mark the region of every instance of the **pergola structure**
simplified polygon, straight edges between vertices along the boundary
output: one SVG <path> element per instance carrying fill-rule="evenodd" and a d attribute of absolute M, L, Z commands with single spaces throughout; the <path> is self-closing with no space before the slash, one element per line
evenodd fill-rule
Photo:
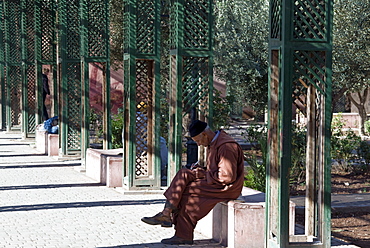
<path fill-rule="evenodd" d="M 332 0 L 312 0 L 306 1 L 272 0 L 270 7 L 270 23 L 269 44 L 270 66 L 269 95 L 269 120 L 267 172 L 266 203 L 266 247 L 331 247 L 330 210 L 331 203 L 330 176 L 330 137 L 331 115 L 331 99 L 332 29 Z M 292 165 L 292 107 L 293 103 L 306 118 L 306 177 L 305 230 L 303 234 L 289 235 L 289 172 Z"/>
<path fill-rule="evenodd" d="M 266 247 L 330 247 L 330 163 L 329 159 L 331 87 L 331 46 L 332 0 L 271 0 L 269 44 L 270 61 L 269 120 L 269 153 L 267 173 L 266 210 Z M 98 67 L 102 74 L 104 148 L 110 148 L 110 122 L 109 91 L 110 84 L 109 27 L 109 2 L 96 0 L 2 0 L 0 8 L 0 57 L 1 127 L 8 131 L 20 130 L 25 138 L 34 136 L 36 125 L 41 122 L 42 67 L 51 69 L 54 95 L 52 115 L 58 115 L 60 120 L 60 156 L 79 155 L 84 159 L 85 152 L 89 145 L 89 79 L 89 66 Z M 124 71 L 123 184 L 125 189 L 154 189 L 160 186 L 159 130 L 160 64 L 160 11 L 164 4 L 158 0 L 124 0 L 124 46 L 123 63 Z M 190 121 L 196 118 L 205 120 L 212 126 L 213 64 L 212 54 L 213 44 L 213 0 L 172 0 L 170 8 L 171 38 L 170 57 L 169 138 L 168 142 L 169 150 L 168 182 L 173 177 L 181 165 L 183 137 Z M 292 107 L 295 103 L 307 119 L 306 187 L 307 185 L 305 234 L 289 236 L 289 169 L 291 165 Z M 202 160 L 205 152 L 201 149 L 198 156 Z"/>
<path fill-rule="evenodd" d="M 51 114 L 59 117 L 60 133 L 60 156 L 79 155 L 83 158 L 88 145 L 89 129 L 89 66 L 98 66 L 104 76 L 104 89 L 102 93 L 105 105 L 103 114 L 105 139 L 105 148 L 109 147 L 110 132 L 109 127 L 109 109 L 107 105 L 109 97 L 109 74 L 110 70 L 109 49 L 109 3 L 105 1 L 83 0 L 60 0 L 56 1 L 46 0 L 3 0 L 1 4 L 1 46 L 5 49 L 1 49 L 1 90 L 2 94 L 1 103 L 1 126 L 9 131 L 16 130 L 21 130 L 24 138 L 32 137 L 35 133 L 36 124 L 42 123 L 42 68 L 49 68 L 53 76 L 51 82 L 54 96 Z"/>

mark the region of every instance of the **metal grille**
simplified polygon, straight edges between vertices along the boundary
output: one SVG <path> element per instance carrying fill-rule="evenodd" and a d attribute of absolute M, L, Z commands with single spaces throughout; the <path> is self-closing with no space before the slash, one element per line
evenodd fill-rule
<path fill-rule="evenodd" d="M 106 54 L 107 50 L 105 44 L 107 43 L 106 40 L 108 38 L 106 24 L 108 20 L 108 14 L 106 10 L 106 5 L 105 1 L 89 0 L 88 3 L 88 31 L 87 35 L 88 41 L 88 57 L 105 57 L 108 55 Z"/>
<path fill-rule="evenodd" d="M 271 22 L 270 20 L 271 25 L 270 30 L 270 34 L 272 39 L 276 39 L 280 38 L 281 34 L 281 0 L 274 0 L 269 2 L 271 2 Z"/>
<path fill-rule="evenodd" d="M 137 1 L 137 25 L 136 23 L 137 31 L 137 47 L 138 53 L 147 54 L 154 54 L 155 42 L 155 25 L 154 27 L 155 19 L 155 10 L 154 12 L 155 5 L 155 1 Z"/>
<path fill-rule="evenodd" d="M 35 133 L 36 125 L 36 109 L 37 111 L 36 102 L 36 91 L 35 66 L 30 64 L 27 68 L 27 85 L 26 83 L 27 91 L 27 108 L 26 113 L 28 116 L 28 124 L 27 129 L 28 133 Z"/>
<path fill-rule="evenodd" d="M 308 39 L 321 40 L 325 39 L 327 30 L 326 29 L 326 22 L 327 18 L 326 15 L 325 0 L 299 0 L 295 1 L 294 8 L 294 26 L 293 37 L 296 39 Z"/>
<path fill-rule="evenodd" d="M 310 84 L 314 85 L 318 93 L 324 94 L 326 86 L 326 76 L 324 56 L 322 51 L 294 51 L 294 76 L 295 74 L 293 85 L 293 102 L 302 113 L 306 116 L 306 105 L 307 89 Z M 296 77 L 299 76 L 299 78 Z"/>
<path fill-rule="evenodd" d="M 66 30 L 66 47 L 67 51 L 66 53 L 67 59 L 73 59 L 80 58 L 80 27 L 79 4 L 79 0 L 69 0 L 65 2 L 68 3 L 68 8 L 65 12 L 66 19 L 66 23 L 68 23 L 68 27 Z"/>
<path fill-rule="evenodd" d="M 148 75 L 151 75 L 151 66 L 153 62 L 149 60 L 137 60 L 136 65 L 136 131 L 136 168 L 135 170 L 136 176 L 148 176 L 148 134 L 150 115 L 149 106 L 152 106 L 152 101 L 153 83 L 152 78 Z"/>
<path fill-rule="evenodd" d="M 189 113 L 193 107 L 195 108 L 207 117 L 208 113 L 209 95 L 210 94 L 209 89 L 208 58 L 189 57 L 184 57 L 183 62 L 184 66 L 183 71 L 183 85 L 182 89 L 183 95 L 183 113 Z"/>
<path fill-rule="evenodd" d="M 50 1 L 44 0 L 41 3 L 40 13 L 41 35 L 41 57 L 42 61 L 51 63 L 55 61 L 55 40 L 54 42 L 55 37 L 55 33 L 56 13 L 54 4 L 54 1 L 48 0 Z"/>
<path fill-rule="evenodd" d="M 9 66 L 9 79 L 8 84 L 10 96 L 11 118 L 11 124 L 12 126 L 16 126 L 21 124 L 21 106 L 20 102 L 21 96 L 21 67 L 19 66 Z"/>
<path fill-rule="evenodd" d="M 209 45 L 208 40 L 209 42 L 209 25 L 211 25 L 208 18 L 209 16 L 208 9 L 209 11 L 208 1 L 200 0 L 202 1 L 196 0 L 189 0 L 185 1 L 184 8 L 184 21 L 185 19 L 184 28 L 185 32 L 184 39 L 184 46 L 187 48 L 198 48 L 207 49 Z"/>
<path fill-rule="evenodd" d="M 81 107 L 81 85 L 79 76 L 81 71 L 80 64 L 74 63 L 67 63 L 67 75 L 68 81 L 67 87 L 68 87 L 67 91 L 68 105 L 67 103 L 68 109 L 68 120 L 66 120 L 68 123 L 68 129 L 67 146 L 69 151 L 74 150 L 80 150 L 81 134 L 81 121 L 82 119 L 80 105 Z"/>

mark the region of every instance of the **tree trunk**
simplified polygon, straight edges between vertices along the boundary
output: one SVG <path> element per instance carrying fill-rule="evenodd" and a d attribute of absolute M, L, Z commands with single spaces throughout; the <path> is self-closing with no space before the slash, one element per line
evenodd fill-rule
<path fill-rule="evenodd" d="M 367 118 L 367 113 L 365 108 L 365 104 L 367 100 L 369 91 L 369 88 L 367 88 L 362 91 L 357 93 L 358 99 L 358 103 L 349 92 L 348 94 L 347 92 L 347 96 L 350 100 L 357 108 L 359 113 L 360 119 L 359 128 L 360 136 L 364 135 L 365 134 L 364 127 L 365 122 Z"/>
<path fill-rule="evenodd" d="M 342 88 L 338 91 L 334 92 L 333 90 L 332 101 L 332 113 L 334 113 L 334 109 L 336 105 L 339 100 L 344 94 L 348 89 L 347 87 L 344 87 Z"/>

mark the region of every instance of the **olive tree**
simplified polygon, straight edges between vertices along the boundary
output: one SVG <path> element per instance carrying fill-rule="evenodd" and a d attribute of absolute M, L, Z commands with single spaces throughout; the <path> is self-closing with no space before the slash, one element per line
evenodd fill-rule
<path fill-rule="evenodd" d="M 226 82 L 229 102 L 235 102 L 239 105 L 246 104 L 252 107 L 257 114 L 261 114 L 265 111 L 267 106 L 268 78 L 268 22 L 269 6 L 267 0 L 244 1 L 245 0 L 217 0 L 215 6 L 215 46 L 214 50 L 215 58 L 215 70 L 218 76 Z"/>
<path fill-rule="evenodd" d="M 351 103 L 357 107 L 361 119 L 360 128 L 360 132 L 364 134 L 364 124 L 367 114 L 365 106 L 368 98 L 370 82 L 370 2 L 367 0 L 343 0 L 335 2 L 334 7 L 333 45 L 333 90 L 334 94 L 333 98 L 334 102 L 344 94 L 350 99 Z M 353 93 L 357 95 L 357 99 L 353 97 Z"/>

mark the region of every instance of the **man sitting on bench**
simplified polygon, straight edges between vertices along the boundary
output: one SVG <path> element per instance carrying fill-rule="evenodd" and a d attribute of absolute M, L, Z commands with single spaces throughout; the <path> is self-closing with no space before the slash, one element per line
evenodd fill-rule
<path fill-rule="evenodd" d="M 198 221 L 208 214 L 217 203 L 228 200 L 233 200 L 239 197 L 243 186 L 244 178 L 244 159 L 243 152 L 239 144 L 231 137 L 221 130 L 214 132 L 208 127 L 207 123 L 197 120 L 190 124 L 189 131 L 190 135 L 199 147 L 201 145 L 207 147 L 207 160 L 205 169 L 197 164 L 193 164 L 190 168 L 183 168 L 179 170 L 173 179 L 169 187 L 164 194 L 167 200 L 163 211 L 152 217 L 143 217 L 142 221 L 148 224 L 155 225 L 160 225 L 163 227 L 170 227 L 175 224 L 175 235 L 171 238 L 160 241 L 165 244 L 177 245 L 184 244 L 193 244 L 193 232 Z"/>

